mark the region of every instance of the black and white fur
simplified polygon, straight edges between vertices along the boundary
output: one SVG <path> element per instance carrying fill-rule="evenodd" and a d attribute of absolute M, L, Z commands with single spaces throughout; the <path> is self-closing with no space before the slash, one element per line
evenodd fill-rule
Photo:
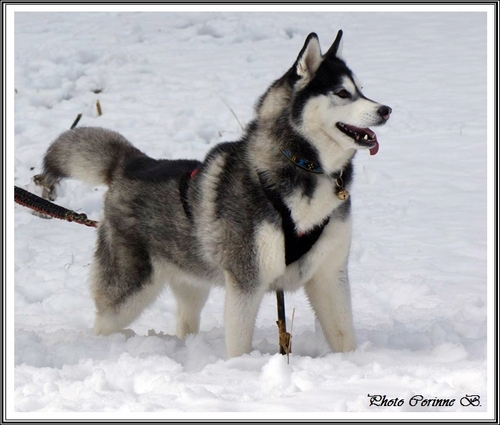
<path fill-rule="evenodd" d="M 177 301 L 177 335 L 181 337 L 199 330 L 200 313 L 208 296 L 211 285 L 223 285 L 227 289 L 224 310 L 227 355 L 237 356 L 250 351 L 255 320 L 264 292 L 278 289 L 295 290 L 303 286 L 332 351 L 345 352 L 355 349 L 348 271 L 348 259 L 351 236 L 351 201 L 339 199 L 338 191 L 350 189 L 353 173 L 352 160 L 357 150 L 379 148 L 375 134 L 366 127 L 385 124 L 392 109 L 368 99 L 362 94 L 340 53 L 342 34 L 341 30 L 327 54 L 321 55 L 317 34 L 310 34 L 292 67 L 266 91 L 256 104 L 256 116 L 239 141 L 215 146 L 202 163 L 189 160 L 155 160 L 142 153 L 118 133 L 99 128 L 78 128 L 65 132 L 55 140 L 46 153 L 40 183 L 51 191 L 62 178 L 71 177 L 93 184 L 108 184 L 103 215 L 100 220 L 92 274 L 92 291 L 96 306 L 95 333 L 107 335 L 131 324 L 167 283 Z M 283 154 L 285 150 L 320 167 L 322 174 L 302 169 Z"/>

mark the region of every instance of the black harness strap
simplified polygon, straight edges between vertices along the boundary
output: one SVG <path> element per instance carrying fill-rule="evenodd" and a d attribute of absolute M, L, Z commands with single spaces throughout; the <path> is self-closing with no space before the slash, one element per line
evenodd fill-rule
<path fill-rule="evenodd" d="M 186 215 L 191 223 L 195 222 L 194 221 L 194 217 L 188 202 L 188 195 L 189 183 L 199 171 L 198 168 L 196 168 L 181 175 L 179 181 L 179 185 L 178 187 L 180 195 L 182 205 Z"/>
<path fill-rule="evenodd" d="M 259 176 L 263 190 L 266 196 L 272 204 L 275 209 L 280 213 L 282 220 L 282 227 L 285 238 L 285 262 L 287 266 L 298 260 L 309 251 L 318 240 L 329 221 L 329 217 L 324 220 L 321 224 L 313 228 L 312 230 L 305 234 L 297 235 L 295 228 L 295 224 L 293 221 L 290 210 L 286 205 L 278 192 L 267 185 L 261 176 Z"/>
<path fill-rule="evenodd" d="M 179 180 L 179 187 L 178 185 L 180 196 L 181 202 L 185 213 L 190 222 L 194 222 L 194 217 L 188 202 L 187 191 L 188 193 L 189 182 L 192 177 L 192 171 L 184 173 Z"/>

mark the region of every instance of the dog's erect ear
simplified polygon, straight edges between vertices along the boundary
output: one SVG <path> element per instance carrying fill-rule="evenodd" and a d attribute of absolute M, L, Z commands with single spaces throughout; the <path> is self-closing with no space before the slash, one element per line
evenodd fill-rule
<path fill-rule="evenodd" d="M 322 61 L 322 57 L 320 49 L 318 37 L 315 33 L 310 33 L 307 38 L 302 49 L 299 54 L 295 64 L 295 70 L 298 76 L 304 81 L 310 81 L 314 76 Z"/>
<path fill-rule="evenodd" d="M 343 44 L 342 39 L 343 31 L 339 30 L 335 40 L 330 48 L 325 55 L 325 57 L 327 57 L 343 59 L 342 54 L 342 50 Z"/>

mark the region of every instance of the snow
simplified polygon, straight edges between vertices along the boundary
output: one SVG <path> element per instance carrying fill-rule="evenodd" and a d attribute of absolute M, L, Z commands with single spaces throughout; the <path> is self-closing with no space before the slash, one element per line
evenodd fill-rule
<path fill-rule="evenodd" d="M 200 158 L 218 142 L 237 139 L 243 133 L 239 124 L 251 121 L 255 101 L 269 85 L 292 65 L 309 31 L 316 31 L 325 52 L 341 27 L 344 31 L 344 57 L 363 82 L 364 94 L 394 108 L 388 125 L 377 130 L 381 150 L 375 157 L 363 152 L 356 156 L 353 195 L 354 229 L 350 267 L 357 350 L 348 354 L 330 353 L 302 291 L 285 295 L 289 323 L 294 308 L 293 349 L 289 364 L 278 353 L 275 296 L 266 296 L 259 312 L 251 354 L 227 360 L 224 346 L 223 289 L 213 290 L 202 315 L 201 333 L 180 340 L 175 337 L 175 303 L 167 290 L 127 331 L 106 337 L 92 335 L 94 309 L 87 282 L 95 237 L 94 229 L 58 220 L 42 220 L 8 199 L 12 233 L 7 286 L 8 348 L 7 397 L 12 418 L 144 418 L 169 419 L 264 418 L 303 419 L 376 418 L 489 418 L 493 411 L 491 355 L 492 341 L 487 313 L 492 301 L 491 259 L 488 255 L 488 195 L 493 189 L 488 182 L 487 81 L 487 8 L 477 5 L 477 11 L 385 11 L 358 12 L 354 11 L 290 12 L 213 12 L 97 13 L 15 12 L 14 83 L 7 88 L 14 91 L 13 138 L 7 148 L 12 158 L 7 182 L 37 192 L 31 178 L 40 171 L 42 156 L 49 143 L 82 113 L 81 126 L 100 126 L 116 130 L 154 158 Z M 105 187 L 92 188 L 76 181 L 64 181 L 57 203 L 99 219 Z M 427 399 L 457 399 L 452 406 L 411 406 L 409 400 L 417 394 Z M 387 399 L 405 399 L 401 406 L 370 406 L 370 395 L 385 395 Z M 465 395 L 480 395 L 480 406 L 463 407 L 460 402 Z M 104 113 L 98 117 L 95 104 L 98 99 Z"/>

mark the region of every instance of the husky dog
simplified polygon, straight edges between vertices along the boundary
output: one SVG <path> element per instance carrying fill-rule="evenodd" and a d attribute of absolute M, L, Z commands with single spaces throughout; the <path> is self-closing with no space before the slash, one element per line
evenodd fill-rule
<path fill-rule="evenodd" d="M 91 282 L 96 308 L 94 333 L 107 335 L 129 325 L 155 298 L 167 282 L 177 302 L 177 336 L 182 337 L 199 331 L 200 314 L 212 285 L 225 285 L 225 337 L 228 356 L 238 356 L 251 350 L 255 320 L 264 292 L 280 289 L 287 291 L 303 287 L 330 347 L 335 353 L 355 350 L 355 344 L 348 275 L 348 259 L 351 237 L 351 202 L 349 191 L 353 176 L 352 160 L 357 150 L 368 150 L 374 155 L 378 149 L 376 134 L 367 127 L 383 125 L 390 117 L 391 108 L 368 99 L 362 93 L 341 55 L 341 30 L 330 49 L 322 56 L 317 35 L 310 33 L 292 67 L 269 87 L 256 104 L 255 117 L 239 141 L 219 144 L 210 151 L 203 162 L 191 160 L 156 160 L 140 151 L 118 133 L 100 128 L 75 128 L 60 135 L 49 148 L 44 158 L 44 170 L 38 181 L 51 191 L 62 178 L 72 177 L 93 185 L 104 184 L 110 186 L 105 196 L 103 215 L 99 223 Z"/>

